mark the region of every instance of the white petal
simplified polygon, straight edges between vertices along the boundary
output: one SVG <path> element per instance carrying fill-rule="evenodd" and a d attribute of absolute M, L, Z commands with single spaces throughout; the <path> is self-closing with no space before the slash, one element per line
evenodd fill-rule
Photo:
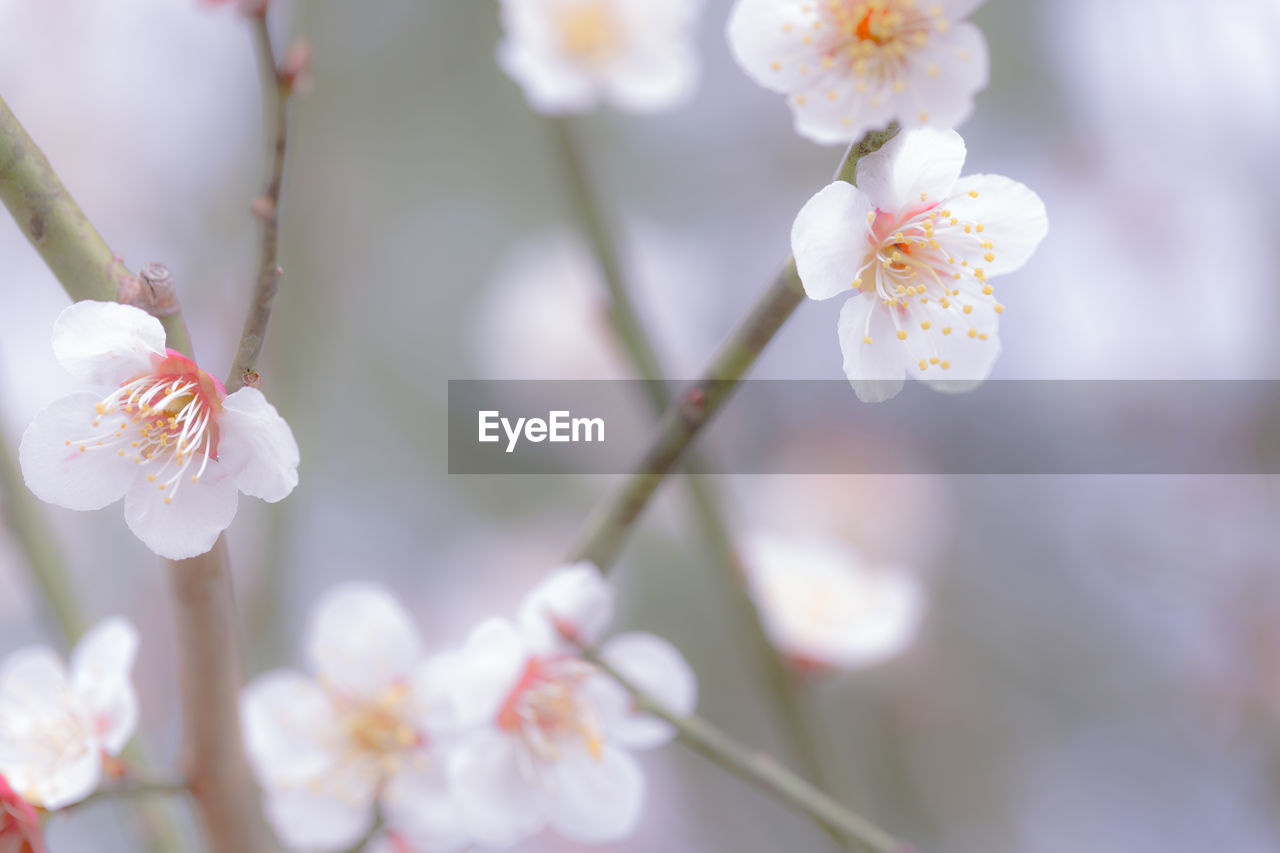
<path fill-rule="evenodd" d="M 636 760 L 623 750 L 606 746 L 597 758 L 581 747 L 567 751 L 560 760 L 546 769 L 546 785 L 555 793 L 551 802 L 550 825 L 556 832 L 568 838 L 588 844 L 601 844 L 621 840 L 633 833 L 640 819 L 644 800 L 645 780 Z"/>
<path fill-rule="evenodd" d="M 974 311 L 968 315 L 942 309 L 933 303 L 926 306 L 914 305 L 910 316 L 913 327 L 920 317 L 928 317 L 933 324 L 927 339 L 932 346 L 924 346 L 924 332 L 913 330 L 908 373 L 936 390 L 951 393 L 970 392 L 989 377 L 1001 350 L 997 330 L 998 323 L 992 299 L 971 299 Z M 938 365 L 931 364 L 923 371 L 917 362 L 922 357 L 928 359 L 933 352 L 940 360 Z M 948 335 L 939 335 L 937 329 L 953 323 L 953 332 Z M 981 334 L 970 338 L 967 329 L 975 329 Z M 946 369 L 941 368 L 941 360 L 950 364 Z"/>
<path fill-rule="evenodd" d="M 410 617 L 395 599 L 383 588 L 370 583 L 352 582 L 331 588 L 316 605 L 307 630 L 306 651 L 308 663 L 326 687 L 343 694 L 372 698 L 391 686 L 409 679 L 422 654 L 419 634 Z"/>
<path fill-rule="evenodd" d="M 129 488 L 125 499 L 125 519 L 130 529 L 149 548 L 158 555 L 172 560 L 185 559 L 205 553 L 211 549 L 219 534 L 229 526 L 234 518 L 238 503 L 238 494 L 234 480 L 211 465 L 197 482 L 178 482 L 177 488 L 163 491 L 144 477 L 137 477 Z M 165 504 L 166 495 L 172 496 L 172 504 Z"/>
<path fill-rule="evenodd" d="M 80 640 L 71 655 L 71 676 L 72 688 L 83 709 L 90 715 L 103 748 L 108 754 L 118 755 L 136 730 L 138 719 L 138 699 L 132 683 L 132 671 L 139 644 L 137 630 L 127 619 L 115 617 L 98 624 Z"/>
<path fill-rule="evenodd" d="M 935 33 L 927 46 L 911 54 L 904 80 L 912 108 L 898 110 L 905 125 L 926 124 L 939 130 L 957 127 L 965 121 L 973 111 L 975 94 L 985 88 L 989 80 L 989 61 L 987 45 L 981 31 L 970 22 L 954 23 L 945 33 Z"/>
<path fill-rule="evenodd" d="M 418 664 L 411 675 L 411 686 L 413 699 L 417 712 L 417 722 L 421 729 L 432 735 L 445 735 L 453 733 L 462 726 L 461 714 L 455 703 L 455 684 L 468 677 L 465 667 L 465 656 L 458 650 L 435 655 Z"/>
<path fill-rule="evenodd" d="M 464 849 L 470 842 L 458 804 L 448 783 L 442 761 L 434 759 L 426 770 L 404 770 L 392 776 L 382 793 L 381 802 L 382 814 L 391 830 L 403 837 L 417 853 L 442 853 Z"/>
<path fill-rule="evenodd" d="M 297 470 L 300 460 L 299 450 L 290 427 L 258 389 L 244 387 L 223 399 L 223 411 L 219 418 L 219 460 L 234 476 L 240 491 L 269 502 L 276 502 L 289 495 L 298 482 Z"/>
<path fill-rule="evenodd" d="M 518 623 L 530 648 L 539 653 L 573 650 L 573 645 L 565 641 L 557 629 L 557 622 L 572 629 L 581 640 L 589 644 L 600 638 L 614 615 L 614 593 L 597 568 L 592 563 L 582 562 L 557 568 L 526 595 L 520 607 Z"/>
<path fill-rule="evenodd" d="M 132 458 L 118 456 L 116 450 L 86 446 L 82 452 L 80 442 L 102 431 L 92 426 L 97 416 L 96 407 L 102 400 L 91 393 L 76 393 L 56 400 L 37 415 L 24 433 L 19 450 L 20 464 L 27 487 L 41 500 L 73 510 L 93 510 L 102 508 L 120 499 L 138 475 L 137 464 Z"/>
<path fill-rule="evenodd" d="M 340 784 L 340 780 L 330 780 L 332 784 L 318 791 L 310 789 L 274 789 L 264 792 L 264 810 L 273 829 L 284 846 L 294 851 L 340 851 L 353 847 L 367 832 L 374 820 L 375 782 L 350 785 Z"/>
<path fill-rule="evenodd" d="M 1047 234 L 1048 224 L 1044 203 L 1037 194 L 1021 183 L 1000 175 L 977 174 L 964 177 L 956 184 L 951 198 L 946 201 L 954 216 L 968 222 L 982 223 L 984 240 L 992 244 L 993 261 L 987 261 L 979 255 L 984 251 L 978 246 L 971 246 L 972 254 L 961 254 L 962 258 L 983 266 L 988 277 L 1009 273 L 1023 266 Z"/>
<path fill-rule="evenodd" d="M 791 233 L 791 244 L 798 274 L 808 297 L 820 300 L 847 293 L 855 288 L 854 281 L 859 277 L 862 266 L 867 262 L 870 249 L 868 216 L 874 209 L 866 195 L 845 181 L 836 181 L 821 190 L 806 203 L 795 219 Z M 866 287 L 873 287 L 874 283 L 870 275 L 866 273 Z"/>
<path fill-rule="evenodd" d="M 119 386 L 129 379 L 150 371 L 153 355 L 163 357 L 166 351 L 166 335 L 158 319 L 135 307 L 112 302 L 81 301 L 63 310 L 54 323 L 52 345 L 55 357 L 68 372 L 95 385 Z"/>
<path fill-rule="evenodd" d="M 240 710 L 246 751 L 256 777 L 265 788 L 304 788 L 314 779 L 324 777 L 332 766 L 342 759 L 345 746 L 339 720 L 335 713 L 329 697 L 312 679 L 297 671 L 280 669 L 256 677 L 241 693 Z"/>
<path fill-rule="evenodd" d="M 697 706 L 697 681 L 692 669 L 681 653 L 669 641 L 648 633 L 636 632 L 617 636 L 605 644 L 601 652 L 603 658 L 625 678 L 669 710 L 679 715 L 690 715 Z M 607 706 L 600 708 L 608 738 L 630 748 L 652 748 L 668 742 L 676 734 L 670 725 L 653 716 L 634 712 L 634 705 L 629 695 L 623 691 L 620 703 L 616 693 Z M 606 683 L 621 690 L 611 679 Z"/>
<path fill-rule="evenodd" d="M 597 105 L 599 98 L 599 84 L 595 76 L 569 58 L 560 48 L 548 14 L 536 4 L 514 0 L 502 0 L 501 12 L 506 39 L 497 47 L 496 58 L 499 66 L 521 86 L 531 106 L 537 111 L 549 114 L 587 111 Z"/>
<path fill-rule="evenodd" d="M 897 337 L 890 310 L 880 302 L 874 293 L 862 293 L 848 300 L 842 308 L 838 325 L 838 333 L 844 358 L 844 370 L 853 387 L 858 398 L 864 402 L 880 402 L 896 396 L 903 386 L 909 354 Z"/>
<path fill-rule="evenodd" d="M 84 799 L 98 786 L 101 770 L 100 747 L 89 718 L 79 710 L 62 659 L 46 647 L 33 647 L 13 653 L 0 666 L 0 773 L 34 805 L 54 810 Z"/>
<path fill-rule="evenodd" d="M 545 826 L 548 806 L 546 792 L 536 778 L 529 778 L 518 754 L 519 746 L 515 740 L 493 729 L 481 729 L 459 744 L 449 760 L 448 777 L 469 835 L 477 844 L 499 848 L 509 847 L 539 832 Z"/>
<path fill-rule="evenodd" d="M 696 90 L 698 82 L 698 65 L 696 55 L 687 44 L 676 42 L 664 42 L 648 45 L 621 58 L 610 66 L 605 84 L 609 100 L 620 109 L 637 112 L 651 112 L 676 106 L 690 99 Z"/>
<path fill-rule="evenodd" d="M 954 131 L 923 127 L 902 131 L 878 150 L 862 158 L 858 163 L 856 184 L 878 209 L 901 216 L 910 208 L 939 203 L 950 195 L 960 175 L 966 155 L 964 140 Z M 927 194 L 927 201 L 922 202 L 920 196 L 922 192 Z"/>
<path fill-rule="evenodd" d="M 450 703 L 457 722 L 463 726 L 475 726 L 493 722 L 505 701 L 519 681 L 529 663 L 529 651 L 521 635 L 512 624 L 502 619 L 492 618 L 482 623 L 471 632 L 461 653 L 461 661 L 451 685 Z"/>
<path fill-rule="evenodd" d="M 745 72 L 761 86 L 779 92 L 792 92 L 806 79 L 801 70 L 802 64 L 811 63 L 815 52 L 799 38 L 791 38 L 789 33 L 797 31 L 810 20 L 797 3 L 774 0 L 739 0 L 731 11 L 727 26 L 727 37 L 733 56 Z"/>

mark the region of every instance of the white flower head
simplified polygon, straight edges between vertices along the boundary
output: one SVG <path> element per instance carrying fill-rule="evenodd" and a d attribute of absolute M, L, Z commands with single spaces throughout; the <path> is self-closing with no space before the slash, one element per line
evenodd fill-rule
<path fill-rule="evenodd" d="M 923 606 L 923 590 L 918 578 L 900 569 L 871 568 L 843 544 L 818 536 L 791 538 L 757 534 L 745 540 L 743 559 L 751 591 L 768 635 L 775 647 L 800 667 L 850 669 L 868 666 L 899 654 L 914 640 L 919 628 Z"/>
<path fill-rule="evenodd" d="M 130 677 L 139 641 L 135 629 L 126 619 L 114 618 L 102 622 L 82 638 L 73 651 L 69 667 L 54 651 L 42 646 L 15 651 L 0 664 L 0 773 L 28 802 L 52 811 L 83 800 L 97 788 L 102 774 L 103 754 L 118 755 L 134 732 L 138 721 L 138 701 Z"/>
<path fill-rule="evenodd" d="M 448 773 L 470 837 L 481 846 L 509 847 L 549 826 L 564 837 L 586 843 L 606 843 L 626 837 L 637 827 L 643 803 L 645 777 L 630 750 L 659 746 L 675 734 L 666 723 L 636 711 L 630 695 L 610 677 L 576 655 L 562 637 L 566 631 L 587 644 L 598 640 L 612 614 L 613 594 L 594 566 L 586 563 L 559 568 L 527 596 L 516 623 L 491 618 L 475 629 L 461 654 L 454 693 L 458 718 L 476 727 L 456 745 Z M 600 654 L 612 666 L 678 714 L 691 712 L 696 704 L 696 681 L 688 664 L 672 645 L 651 634 L 631 632 L 606 641 Z"/>
<path fill-rule="evenodd" d="M 898 394 L 908 373 L 941 391 L 969 391 L 988 377 L 1000 350 L 996 331 L 1003 306 L 996 300 L 990 279 L 1021 268 L 1047 233 L 1048 224 L 1043 201 L 1025 185 L 999 175 L 959 176 L 965 156 L 964 142 L 956 132 L 919 128 L 901 133 L 857 164 L 857 186 L 837 180 L 807 201 L 794 222 L 791 239 L 798 273 L 808 297 L 819 299 L 854 293 L 841 310 L 838 327 L 845 371 L 861 401 L 882 401 Z"/>
<path fill-rule="evenodd" d="M 964 20 L 983 0 L 737 0 L 728 25 L 728 41 L 739 64 L 761 86 L 787 94 L 798 133 L 822 144 L 847 143 L 896 120 L 904 126 L 928 125 L 947 129 L 958 125 L 972 112 L 974 95 L 988 83 L 988 58 L 985 40 L 976 26 Z"/>
<path fill-rule="evenodd" d="M 498 64 L 521 85 L 532 107 L 550 115 L 592 110 L 602 100 L 626 111 L 647 112 L 673 107 L 691 96 L 697 83 L 698 66 L 693 44 L 694 28 L 702 0 L 500 0 L 505 37 L 497 51 Z"/>
<path fill-rule="evenodd" d="M 258 389 L 246 387 L 228 395 L 221 383 L 189 359 L 165 346 L 165 332 L 157 319 L 137 308 L 122 304 L 85 301 L 68 306 L 54 323 L 52 347 L 60 364 L 95 389 L 62 397 L 39 413 L 23 435 L 19 456 L 26 484 L 41 500 L 74 510 L 96 510 L 124 497 L 126 523 L 153 552 L 170 559 L 188 558 L 208 551 L 236 514 L 239 491 L 272 502 L 285 498 L 297 484 L 298 447 L 288 426 Z"/>
<path fill-rule="evenodd" d="M 313 851 L 341 850 L 353 846 L 373 826 L 376 804 L 390 824 L 411 820 L 421 850 L 455 850 L 464 845 L 438 757 L 441 738 L 449 735 L 451 723 L 443 690 L 455 663 L 449 655 L 423 659 L 419 635 L 405 612 L 382 587 L 351 582 L 331 589 L 317 604 L 307 629 L 306 650 L 312 675 L 289 669 L 273 670 L 254 679 L 241 694 L 241 712 L 248 757 L 264 794 L 266 814 L 282 843 L 290 849 Z"/>

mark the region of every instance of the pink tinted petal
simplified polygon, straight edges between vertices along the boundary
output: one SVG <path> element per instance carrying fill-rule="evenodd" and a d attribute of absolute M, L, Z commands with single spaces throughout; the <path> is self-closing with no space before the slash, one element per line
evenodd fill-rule
<path fill-rule="evenodd" d="M 482 623 L 471 632 L 463 649 L 449 692 L 449 702 L 457 723 L 462 726 L 483 725 L 495 721 L 503 704 L 525 671 L 530 655 L 524 639 L 512 624 L 502 619 L 492 618 Z"/>
<path fill-rule="evenodd" d="M 312 679 L 297 671 L 281 669 L 268 672 L 255 678 L 241 693 L 240 708 L 246 751 L 256 778 L 264 788 L 305 788 L 312 780 L 325 777 L 333 764 L 341 760 L 345 744 L 340 724 L 329 697 Z"/>
<path fill-rule="evenodd" d="M 617 636 L 606 643 L 601 650 L 602 657 L 624 677 L 669 710 L 679 715 L 690 715 L 697 706 L 697 681 L 692 669 L 681 653 L 670 642 L 649 633 L 635 632 Z M 615 699 L 607 710 L 602 707 L 608 737 L 629 748 L 652 748 L 668 742 L 675 734 L 670 725 L 650 715 L 635 713 L 632 701 L 628 695 L 620 708 Z"/>
<path fill-rule="evenodd" d="M 138 701 L 131 678 L 139 642 L 137 631 L 127 619 L 116 617 L 100 623 L 80 640 L 71 655 L 71 679 L 73 691 L 85 710 L 92 718 L 97 736 L 101 739 L 103 749 L 110 755 L 118 755 L 136 730 L 138 721 Z"/>
<path fill-rule="evenodd" d="M 309 665 L 327 688 L 345 695 L 373 698 L 391 686 L 409 679 L 422 654 L 419 635 L 410 617 L 390 593 L 383 588 L 370 583 L 352 582 L 339 585 L 328 590 L 314 608 L 307 631 L 306 652 Z"/>
<path fill-rule="evenodd" d="M 219 534 L 229 526 L 234 518 L 238 503 L 238 494 L 234 480 L 211 465 L 198 481 L 179 482 L 176 488 L 162 490 L 142 476 L 134 480 L 126 495 L 125 517 L 128 527 L 147 547 L 160 556 L 173 560 L 190 558 L 207 552 L 212 548 Z M 165 504 L 165 498 L 171 496 L 173 503 Z"/>
<path fill-rule="evenodd" d="M 844 358 L 844 370 L 854 389 L 858 399 L 864 402 L 880 402 L 896 396 L 903 386 L 909 353 L 897 338 L 890 309 L 882 305 L 874 293 L 862 293 L 846 301 L 841 311 L 838 324 L 838 334 Z"/>
<path fill-rule="evenodd" d="M 46 502 L 74 510 L 96 510 L 119 500 L 138 476 L 138 465 L 132 458 L 120 456 L 115 450 L 80 444 L 101 430 L 93 427 L 100 398 L 90 393 L 77 393 L 58 399 L 38 414 L 24 433 L 19 450 L 19 459 L 25 482 L 35 495 Z"/>
<path fill-rule="evenodd" d="M 587 561 L 558 568 L 531 590 L 522 603 L 518 617 L 518 623 L 531 649 L 542 654 L 558 651 L 572 651 L 574 647 L 562 639 L 556 624 L 562 624 L 575 632 L 584 642 L 593 643 L 601 636 L 613 616 L 614 602 L 613 592 L 596 567 Z"/>
<path fill-rule="evenodd" d="M 860 272 L 870 253 L 868 216 L 874 209 L 866 195 L 845 181 L 836 181 L 821 190 L 806 203 L 795 219 L 791 233 L 791 243 L 798 274 L 808 297 L 819 300 L 853 292 L 855 279 L 863 275 L 867 289 L 875 286 L 870 271 Z"/>
<path fill-rule="evenodd" d="M 548 806 L 545 789 L 526 772 L 527 760 L 521 761 L 516 741 L 494 729 L 480 729 L 457 746 L 449 760 L 447 774 L 468 834 L 477 844 L 500 848 L 509 847 L 539 832 L 545 825 Z"/>
<path fill-rule="evenodd" d="M 960 175 L 966 155 L 964 140 L 954 131 L 922 127 L 902 131 L 877 151 L 862 158 L 857 165 L 857 185 L 880 210 L 899 216 L 908 208 L 930 203 L 937 204 L 950 195 Z M 922 203 L 920 195 L 925 192 L 928 200 Z"/>
<path fill-rule="evenodd" d="M 634 832 L 640 818 L 644 801 L 645 779 L 636 760 L 624 751 L 606 746 L 597 758 L 582 747 L 567 750 L 560 760 L 546 769 L 546 786 L 554 793 L 550 805 L 550 825 L 556 832 L 570 839 L 589 844 L 601 844 L 622 840 Z"/>
<path fill-rule="evenodd" d="M 220 431 L 219 462 L 229 470 L 235 478 L 240 492 L 275 503 L 289 494 L 298 483 L 297 469 L 300 461 L 299 450 L 289 425 L 257 389 L 244 387 L 223 399 L 223 411 L 218 421 Z"/>
<path fill-rule="evenodd" d="M 158 319 L 135 307 L 112 302 L 81 301 L 63 310 L 54 324 L 52 343 L 55 357 L 68 372 L 95 385 L 119 386 L 129 379 L 150 371 L 153 355 L 164 356 L 166 335 Z"/>

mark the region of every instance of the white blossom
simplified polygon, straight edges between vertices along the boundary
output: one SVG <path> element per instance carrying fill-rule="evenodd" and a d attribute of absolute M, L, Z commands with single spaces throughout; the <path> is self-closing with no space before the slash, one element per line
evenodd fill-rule
<path fill-rule="evenodd" d="M 390 824 L 410 815 L 422 850 L 455 850 L 464 845 L 439 759 L 440 738 L 447 737 L 451 725 L 443 692 L 454 663 L 448 655 L 424 659 L 418 634 L 406 613 L 384 589 L 369 584 L 349 583 L 330 590 L 316 605 L 307 631 L 306 648 L 311 675 L 287 668 L 270 671 L 254 679 L 241 694 L 241 709 L 247 753 L 264 797 L 267 816 L 282 843 L 292 850 L 326 851 L 350 848 L 370 830 L 377 805 Z"/>
<path fill-rule="evenodd" d="M 103 755 L 118 756 L 137 727 L 138 701 L 130 679 L 138 644 L 137 632 L 127 620 L 115 618 L 102 622 L 82 638 L 71 654 L 70 667 L 49 647 L 31 647 L 12 653 L 0 665 L 0 774 L 31 804 L 51 811 L 83 800 L 96 789 L 102 776 Z"/>
<path fill-rule="evenodd" d="M 850 669 L 870 665 L 897 655 L 910 644 L 918 632 L 923 605 L 923 592 L 919 578 L 901 569 L 870 566 L 844 544 L 819 536 L 792 537 L 758 534 L 744 539 L 743 560 L 750 589 L 770 641 L 784 654 L 801 667 Z"/>
<path fill-rule="evenodd" d="M 656 111 L 674 106 L 692 96 L 699 75 L 692 35 L 702 0 L 500 0 L 505 38 L 496 51 L 499 65 L 522 86 L 532 107 L 548 114 L 585 112 L 604 100 L 621 109 L 636 112 Z"/>
<path fill-rule="evenodd" d="M 901 133 L 858 163 L 856 186 L 838 180 L 811 197 L 794 221 L 791 240 L 798 273 L 809 298 L 825 299 L 854 292 L 841 309 L 838 328 L 845 372 L 862 401 L 881 401 L 897 395 L 908 373 L 942 391 L 967 391 L 988 378 L 999 351 L 997 325 L 1004 306 L 996 300 L 990 279 L 1021 268 L 1047 233 L 1047 218 L 1041 198 L 1022 184 L 999 175 L 959 176 L 965 157 L 964 141 L 955 132 L 921 128 Z"/>
<path fill-rule="evenodd" d="M 662 745 L 674 735 L 668 724 L 636 711 L 630 694 L 598 668 L 577 656 L 560 634 L 566 630 L 588 644 L 598 640 L 613 613 L 613 594 L 593 565 L 585 563 L 559 568 L 526 597 L 516 622 L 493 618 L 476 627 L 461 653 L 453 690 L 457 718 L 474 727 L 459 743 L 450 759 L 449 776 L 469 834 L 477 844 L 507 848 L 549 827 L 564 837 L 586 843 L 606 843 L 624 838 L 636 828 L 644 803 L 644 774 L 630 751 Z M 644 632 L 617 636 L 602 645 L 602 657 L 674 712 L 690 713 L 696 704 L 696 678 L 679 652 L 666 641 Z"/>
<path fill-rule="evenodd" d="M 942 128 L 958 126 L 972 111 L 974 94 L 988 83 L 987 46 L 980 30 L 965 19 L 983 0 L 737 0 L 728 25 L 728 41 L 739 64 L 760 85 L 788 96 L 798 134 L 827 145 L 858 139 L 867 131 L 898 121 L 904 126 L 929 125 Z"/>
<path fill-rule="evenodd" d="M 41 500 L 74 510 L 96 510 L 124 497 L 127 526 L 155 553 L 173 560 L 207 552 L 235 515 L 239 491 L 272 502 L 285 498 L 297 484 L 298 449 L 290 428 L 256 388 L 244 387 L 228 396 L 222 384 L 180 353 L 166 348 L 161 322 L 138 308 L 121 304 L 85 301 L 66 307 L 54 324 L 52 347 L 60 364 L 95 390 L 61 397 L 39 413 L 23 435 L 19 456 L 26 484 Z"/>

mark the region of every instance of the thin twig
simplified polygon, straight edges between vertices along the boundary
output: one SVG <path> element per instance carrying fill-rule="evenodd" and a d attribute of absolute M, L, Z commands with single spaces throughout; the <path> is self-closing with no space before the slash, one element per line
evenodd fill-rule
<path fill-rule="evenodd" d="M 806 814 L 839 838 L 859 844 L 873 853 L 908 853 L 911 848 L 865 818 L 851 811 L 767 755 L 740 744 L 716 727 L 697 715 L 682 716 L 674 713 L 640 689 L 605 661 L 594 651 L 580 644 L 575 636 L 565 634 L 568 640 L 577 644 L 583 657 L 600 668 L 628 691 L 634 698 L 637 710 L 656 716 L 673 726 L 683 742 L 719 766 L 762 789 L 780 801 Z"/>
<path fill-rule="evenodd" d="M 257 51 L 261 68 L 265 127 L 269 135 L 270 155 L 265 185 L 252 209 L 261 222 L 258 268 L 253 294 L 231 370 L 225 383 L 228 391 L 238 390 L 254 372 L 261 353 L 272 308 L 283 271 L 278 262 L 279 226 L 279 211 L 288 141 L 288 105 L 292 87 L 280 70 L 264 15 L 251 17 Z"/>
<path fill-rule="evenodd" d="M 758 609 L 747 590 L 745 576 L 725 518 L 710 483 L 690 469 L 684 478 L 694 515 L 710 546 L 719 581 L 731 605 L 739 630 L 734 633 L 745 638 L 762 681 L 774 700 L 786 737 L 804 772 L 824 789 L 830 791 L 826 770 L 811 731 L 813 711 L 809 697 L 801 692 L 783 659 L 766 634 Z M 610 317 L 613 329 L 645 387 L 651 405 L 660 415 L 671 403 L 654 343 L 635 309 L 613 231 L 568 117 L 550 119 L 568 183 L 573 207 L 599 263 L 610 299 Z M 606 562 L 597 566 L 606 574 L 613 566 Z M 696 460 L 687 467 L 696 470 Z"/>
<path fill-rule="evenodd" d="M 587 560 L 604 566 L 614 562 L 625 540 L 662 482 L 673 470 L 695 438 L 735 391 L 738 383 L 804 298 L 804 292 L 796 272 L 794 259 L 789 258 L 768 289 L 714 355 L 708 368 L 667 410 L 658 425 L 656 435 L 638 468 L 609 496 L 599 504 L 589 518 L 570 552 L 570 561 Z M 897 132 L 896 124 L 885 131 L 872 132 L 850 147 L 837 177 L 852 173 L 859 158 L 877 150 Z"/>
<path fill-rule="evenodd" d="M 182 796 L 190 792 L 189 786 L 185 781 L 146 779 L 127 779 L 104 785 L 87 798 L 76 805 L 77 807 L 93 803 L 111 800 Z"/>

